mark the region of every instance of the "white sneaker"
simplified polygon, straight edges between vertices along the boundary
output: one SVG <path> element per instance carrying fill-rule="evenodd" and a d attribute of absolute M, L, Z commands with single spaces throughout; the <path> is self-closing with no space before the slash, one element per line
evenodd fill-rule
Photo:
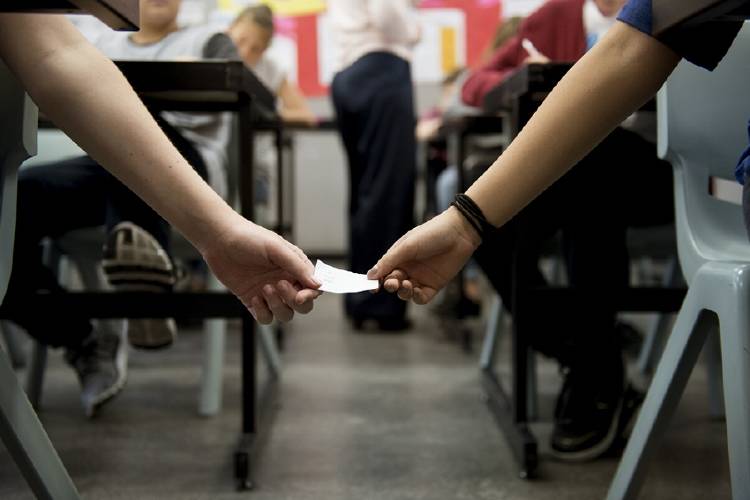
<path fill-rule="evenodd" d="M 108 236 L 104 248 L 103 268 L 110 284 L 116 291 L 140 291 L 171 292 L 176 280 L 174 267 L 169 256 L 156 239 L 149 233 L 139 226 L 130 222 L 123 222 L 116 225 Z M 128 340 L 133 347 L 145 349 L 157 349 L 167 347 L 175 341 L 177 333 L 175 321 L 171 318 L 140 318 L 128 320 Z"/>

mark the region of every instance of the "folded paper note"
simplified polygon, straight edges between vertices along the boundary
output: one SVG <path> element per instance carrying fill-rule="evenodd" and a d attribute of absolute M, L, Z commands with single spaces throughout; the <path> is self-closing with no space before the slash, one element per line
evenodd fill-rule
<path fill-rule="evenodd" d="M 365 275 L 339 269 L 326 264 L 322 260 L 318 260 L 315 267 L 314 277 L 323 285 L 319 289 L 320 291 L 343 294 L 344 293 L 354 293 L 371 290 L 377 290 L 379 286 L 378 280 L 370 280 Z"/>

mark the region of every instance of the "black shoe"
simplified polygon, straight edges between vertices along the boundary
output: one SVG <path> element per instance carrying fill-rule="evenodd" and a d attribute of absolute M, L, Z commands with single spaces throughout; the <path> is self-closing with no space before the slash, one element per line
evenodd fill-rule
<path fill-rule="evenodd" d="M 555 410 L 555 424 L 551 440 L 551 454 L 562 461 L 577 462 L 591 460 L 600 457 L 610 449 L 620 433 L 620 425 L 624 399 L 624 386 L 621 360 L 615 367 L 609 367 L 610 374 L 590 372 L 588 376 L 579 371 L 568 371 Z"/>
<path fill-rule="evenodd" d="M 645 394 L 637 389 L 631 384 L 627 384 L 623 396 L 622 410 L 620 416 L 618 425 L 616 441 L 610 449 L 608 455 L 620 455 L 624 449 L 631 434 L 634 426 L 641 406 L 645 398 Z"/>

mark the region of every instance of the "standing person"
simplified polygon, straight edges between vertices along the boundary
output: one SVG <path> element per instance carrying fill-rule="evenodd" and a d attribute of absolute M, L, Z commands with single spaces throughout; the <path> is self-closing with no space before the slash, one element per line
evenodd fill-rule
<path fill-rule="evenodd" d="M 412 50 L 420 37 L 412 0 L 329 0 L 329 12 L 333 34 L 338 50 L 338 70 L 331 86 L 338 127 L 345 147 L 350 174 L 349 224 L 350 268 L 353 272 L 364 273 L 392 243 L 412 226 L 416 161 L 415 118 L 410 62 Z M 358 330 L 367 320 L 374 320 L 381 330 L 402 330 L 410 327 L 406 317 L 406 304 L 389 295 L 354 294 L 346 296 L 346 312 Z"/>

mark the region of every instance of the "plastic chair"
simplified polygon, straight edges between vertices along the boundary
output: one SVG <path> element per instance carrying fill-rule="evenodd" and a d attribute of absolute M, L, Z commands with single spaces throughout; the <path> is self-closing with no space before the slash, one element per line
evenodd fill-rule
<path fill-rule="evenodd" d="M 709 334 L 718 334 L 720 342 L 732 492 L 734 498 L 750 498 L 750 315 L 750 247 L 739 206 L 716 199 L 708 193 L 710 177 L 731 179 L 738 156 L 747 145 L 747 121 L 750 116 L 750 96 L 747 83 L 750 72 L 750 27 L 746 23 L 726 58 L 712 74 L 683 61 L 660 92 L 658 98 L 660 155 L 672 161 L 675 169 L 675 196 L 679 259 L 689 289 L 659 364 L 632 434 L 608 493 L 608 500 L 635 498 L 644 478 L 646 466 L 678 403 L 692 369 Z"/>
<path fill-rule="evenodd" d="M 5 353 L 0 349 L 0 436 L 30 487 L 38 498 L 51 499 L 79 499 L 78 493 L 27 398 Z M 4 65 L 0 62 L 0 153 L 0 304 L 5 297 L 11 269 L 15 225 L 16 179 L 18 166 L 23 160 L 36 152 L 36 133 L 37 111 L 36 107 Z"/>

